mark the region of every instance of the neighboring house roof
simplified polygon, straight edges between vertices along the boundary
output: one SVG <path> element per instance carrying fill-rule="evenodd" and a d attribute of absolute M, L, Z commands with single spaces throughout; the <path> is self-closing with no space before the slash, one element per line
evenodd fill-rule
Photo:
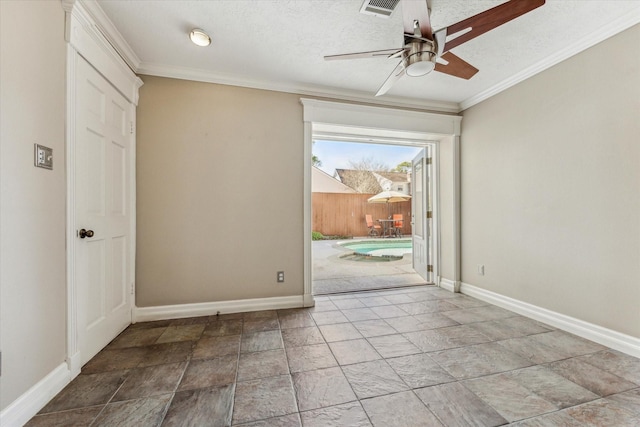
<path fill-rule="evenodd" d="M 376 194 L 384 190 L 383 189 L 378 180 L 371 171 L 346 169 L 336 169 L 336 174 L 341 182 L 354 189 L 358 193 Z"/>
<path fill-rule="evenodd" d="M 409 193 L 409 184 L 410 180 L 407 173 L 395 172 L 358 170 L 346 169 L 336 169 L 336 174 L 343 183 L 353 188 L 360 193 L 367 193 L 376 194 L 382 191 L 394 190 Z M 402 190 L 399 190 L 398 185 L 402 186 Z"/>
<path fill-rule="evenodd" d="M 395 183 L 404 182 L 409 182 L 408 175 L 407 173 L 399 172 L 375 172 L 379 175 Z"/>
<path fill-rule="evenodd" d="M 346 185 L 315 166 L 312 169 L 312 192 L 319 193 L 357 193 L 354 189 Z"/>

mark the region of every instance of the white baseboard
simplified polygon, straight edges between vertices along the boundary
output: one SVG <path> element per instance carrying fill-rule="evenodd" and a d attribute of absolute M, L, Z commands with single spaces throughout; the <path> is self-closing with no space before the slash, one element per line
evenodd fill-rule
<path fill-rule="evenodd" d="M 441 288 L 451 292 L 455 292 L 455 282 L 451 280 L 443 278 L 440 278 L 439 283 L 439 285 Z"/>
<path fill-rule="evenodd" d="M 304 300 L 303 306 L 306 307 L 311 307 L 315 306 L 315 302 L 314 297 L 312 294 L 304 294 L 303 297 L 303 302 Z"/>
<path fill-rule="evenodd" d="M 213 302 L 171 305 L 148 307 L 135 307 L 134 312 L 134 322 L 162 320 L 212 315 L 219 313 L 224 314 L 255 311 L 294 308 L 303 307 L 305 302 L 303 295 L 297 296 L 276 297 Z"/>
<path fill-rule="evenodd" d="M 57 394 L 71 381 L 71 374 L 69 369 L 67 363 L 62 363 L 48 374 L 41 380 L 5 408 L 0 414 L 0 425 L 8 427 L 21 426 L 25 424 L 34 416 Z"/>
<path fill-rule="evenodd" d="M 511 298 L 465 283 L 461 283 L 461 293 L 465 294 L 547 324 L 630 355 L 640 358 L 640 339 L 594 324 Z"/>
<path fill-rule="evenodd" d="M 73 355 L 69 357 L 68 356 L 67 363 L 70 371 L 71 379 L 72 380 L 80 374 L 82 365 L 81 361 L 80 352 L 78 351 Z"/>

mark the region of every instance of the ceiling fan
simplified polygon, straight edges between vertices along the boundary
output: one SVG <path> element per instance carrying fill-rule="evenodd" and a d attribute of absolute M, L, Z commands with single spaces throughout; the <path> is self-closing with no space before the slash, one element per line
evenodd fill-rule
<path fill-rule="evenodd" d="M 545 0 L 512 0 L 434 32 L 431 26 L 427 0 L 401 0 L 404 28 L 404 46 L 400 48 L 325 56 L 324 60 L 336 60 L 381 57 L 401 59 L 399 63 L 377 92 L 376 96 L 384 95 L 404 74 L 414 77 L 426 75 L 433 70 L 467 80 L 474 76 L 479 70 L 454 54 L 450 50 L 468 41 L 539 7 L 545 4 Z"/>

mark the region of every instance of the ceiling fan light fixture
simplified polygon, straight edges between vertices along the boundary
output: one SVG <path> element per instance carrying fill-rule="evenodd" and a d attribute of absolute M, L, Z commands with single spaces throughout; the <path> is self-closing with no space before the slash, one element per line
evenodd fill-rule
<path fill-rule="evenodd" d="M 433 62 L 426 60 L 414 62 L 407 66 L 405 71 L 408 76 L 414 77 L 418 77 L 423 76 L 429 73 L 434 70 L 435 66 Z"/>
<path fill-rule="evenodd" d="M 189 37 L 192 42 L 197 45 L 203 47 L 209 46 L 211 43 L 211 39 L 209 35 L 203 30 L 198 28 L 196 28 L 190 31 Z"/>
<path fill-rule="evenodd" d="M 403 59 L 406 75 L 413 77 L 419 77 L 427 74 L 434 70 L 436 63 L 436 50 L 433 42 L 412 42 L 406 55 Z"/>

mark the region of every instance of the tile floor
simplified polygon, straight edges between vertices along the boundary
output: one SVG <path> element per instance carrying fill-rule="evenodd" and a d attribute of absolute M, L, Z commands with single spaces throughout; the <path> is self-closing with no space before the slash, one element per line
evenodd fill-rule
<path fill-rule="evenodd" d="M 495 426 L 513 423 L 518 426 L 640 426 L 640 360 L 463 295 L 428 286 L 375 292 L 319 297 L 315 308 L 269 311 L 133 324 L 83 367 L 82 373 L 26 425 L 30 426 L 323 426 Z"/>

